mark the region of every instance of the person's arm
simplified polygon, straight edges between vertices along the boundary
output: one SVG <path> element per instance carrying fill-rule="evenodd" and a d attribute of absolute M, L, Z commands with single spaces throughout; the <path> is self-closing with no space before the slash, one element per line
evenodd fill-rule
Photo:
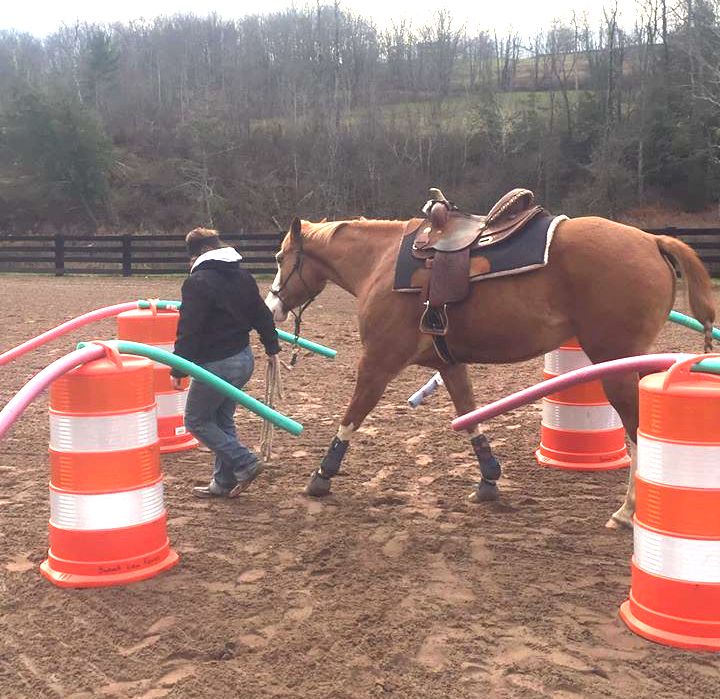
<path fill-rule="evenodd" d="M 175 354 L 192 362 L 196 362 L 202 336 L 202 332 L 210 306 L 210 298 L 201 278 L 196 275 L 190 275 L 183 284 L 181 293 L 182 301 L 174 351 Z M 171 376 L 182 379 L 186 374 L 176 369 L 172 369 Z"/>
<path fill-rule="evenodd" d="M 255 279 L 248 273 L 246 276 L 246 285 L 245 296 L 248 305 L 249 319 L 253 327 L 258 333 L 267 355 L 271 356 L 280 352 L 280 345 L 272 313 L 262 298 Z"/>

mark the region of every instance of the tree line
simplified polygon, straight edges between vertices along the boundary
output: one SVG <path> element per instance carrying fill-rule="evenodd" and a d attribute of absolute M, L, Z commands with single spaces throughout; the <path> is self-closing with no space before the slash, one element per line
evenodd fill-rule
<path fill-rule="evenodd" d="M 233 231 L 269 229 L 272 216 L 284 224 L 292 217 L 408 217 L 416 214 L 429 186 L 439 186 L 463 208 L 484 211 L 506 190 L 516 186 L 532 188 L 545 207 L 562 213 L 617 215 L 630 206 L 663 199 L 685 210 L 699 210 L 717 201 L 720 130 L 720 25 L 715 0 L 646 0 L 632 29 L 620 27 L 616 10 L 608 10 L 598 27 L 579 21 L 553 25 L 531 37 L 483 31 L 472 33 L 443 11 L 418 28 L 400 22 L 386 30 L 336 4 L 231 20 L 218 17 L 177 16 L 123 24 L 65 26 L 43 40 L 16 31 L 0 31 L 0 229 L 5 231 L 102 230 L 176 231 L 202 224 Z"/>

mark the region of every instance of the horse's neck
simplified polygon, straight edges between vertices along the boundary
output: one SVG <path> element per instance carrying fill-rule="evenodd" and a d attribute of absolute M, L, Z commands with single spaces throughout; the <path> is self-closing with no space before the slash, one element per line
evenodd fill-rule
<path fill-rule="evenodd" d="M 403 222 L 391 222 L 386 225 L 378 224 L 377 229 L 370 230 L 366 227 L 353 227 L 351 223 L 319 246 L 308 247 L 308 252 L 323 263 L 328 279 L 353 295 L 357 297 L 366 282 L 377 270 L 382 258 L 386 256 L 390 248 L 395 249 L 394 242 L 403 231 Z"/>

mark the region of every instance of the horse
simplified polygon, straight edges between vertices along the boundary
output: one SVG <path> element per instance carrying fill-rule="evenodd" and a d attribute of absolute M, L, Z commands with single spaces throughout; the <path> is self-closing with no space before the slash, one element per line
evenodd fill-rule
<path fill-rule="evenodd" d="M 459 416 L 477 407 L 466 365 L 522 362 L 550 352 L 574 336 L 593 363 L 647 353 L 664 324 L 675 300 L 677 275 L 673 260 L 687 283 L 691 313 L 705 328 L 705 351 L 709 351 L 715 314 L 711 280 L 702 262 L 688 245 L 671 237 L 654 235 L 609 219 L 591 216 L 564 219 L 556 226 L 547 264 L 534 270 L 473 283 L 465 301 L 449 305 L 447 344 L 451 347 L 455 363 L 444 362 L 435 350 L 431 338 L 419 330 L 422 308 L 418 295 L 393 292 L 394 268 L 401 240 L 413 221 L 357 219 L 315 223 L 295 217 L 276 256 L 278 270 L 266 300 L 276 322 L 282 322 L 294 311 L 298 322 L 302 312 L 331 281 L 356 297 L 362 350 L 353 395 L 324 458 L 311 475 L 305 491 L 310 497 L 329 494 L 332 477 L 338 473 L 354 432 L 380 400 L 389 382 L 410 364 L 439 371 Z M 630 441 L 631 463 L 629 482 L 623 503 L 605 524 L 612 529 L 632 525 L 638 420 L 638 374 L 605 377 L 602 382 L 607 398 L 619 415 Z M 468 433 L 479 467 L 481 478 L 468 497 L 478 504 L 498 499 L 501 468 L 485 436 L 477 426 Z"/>

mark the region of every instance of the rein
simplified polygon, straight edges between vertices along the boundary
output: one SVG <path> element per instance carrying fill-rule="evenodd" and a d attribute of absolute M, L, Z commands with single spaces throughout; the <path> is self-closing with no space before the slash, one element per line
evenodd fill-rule
<path fill-rule="evenodd" d="M 284 307 L 288 307 L 280 294 L 286 287 L 293 275 L 297 273 L 299 278 L 308 294 L 309 298 L 306 302 L 297 307 L 297 310 L 292 308 L 288 311 L 294 316 L 294 340 L 293 349 L 290 362 L 291 367 L 296 365 L 299 352 L 299 346 L 297 343 L 299 339 L 302 319 L 302 314 L 312 303 L 316 299 L 317 295 L 312 292 L 302 275 L 302 270 L 305 254 L 302 235 L 297 236 L 298 242 L 298 250 L 293 267 L 287 277 L 278 288 L 271 287 L 269 291 L 280 300 Z"/>

